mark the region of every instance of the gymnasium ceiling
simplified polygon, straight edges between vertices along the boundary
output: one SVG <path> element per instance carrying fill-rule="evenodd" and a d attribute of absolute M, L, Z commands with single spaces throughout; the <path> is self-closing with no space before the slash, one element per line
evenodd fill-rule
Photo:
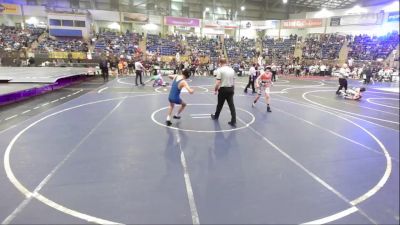
<path fill-rule="evenodd" d="M 395 0 L 287 0 L 286 4 L 281 0 L 25 0 L 29 4 L 46 5 L 52 7 L 56 7 L 60 5 L 73 8 L 84 9 L 116 10 L 128 12 L 145 13 L 164 16 L 167 15 L 210 19 L 243 20 L 276 19 L 286 19 L 292 14 L 314 11 L 318 11 L 323 8 L 330 9 L 336 9 L 349 8 L 356 5 L 367 6 L 388 3 Z M 7 0 L 11 2 L 16 1 L 20 2 L 22 0 Z M 243 5 L 245 10 L 240 10 Z"/>

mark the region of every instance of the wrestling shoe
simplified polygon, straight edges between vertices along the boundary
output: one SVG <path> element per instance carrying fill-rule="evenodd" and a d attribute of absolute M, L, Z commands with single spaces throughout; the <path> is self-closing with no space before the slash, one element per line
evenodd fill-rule
<path fill-rule="evenodd" d="M 253 109 L 255 107 L 255 103 L 253 101 L 252 105 Z"/>
<path fill-rule="evenodd" d="M 172 124 L 172 122 L 168 120 L 167 119 L 166 124 L 167 126 L 171 126 Z"/>
<path fill-rule="evenodd" d="M 232 127 L 236 127 L 236 122 L 228 122 L 228 124 L 232 126 Z"/>
<path fill-rule="evenodd" d="M 267 112 L 272 112 L 270 107 L 268 106 L 267 108 Z"/>
<path fill-rule="evenodd" d="M 181 119 L 181 116 L 178 116 L 174 115 L 173 118 L 176 119 Z"/>
<path fill-rule="evenodd" d="M 216 118 L 214 114 L 211 114 L 211 119 L 214 120 L 218 120 L 218 118 Z"/>

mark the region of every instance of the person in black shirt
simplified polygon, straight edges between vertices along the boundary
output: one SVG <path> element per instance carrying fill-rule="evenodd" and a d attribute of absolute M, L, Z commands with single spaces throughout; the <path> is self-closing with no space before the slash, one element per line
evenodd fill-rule
<path fill-rule="evenodd" d="M 107 59 L 103 59 L 100 63 L 100 65 L 99 65 L 102 75 L 104 82 L 107 82 L 108 80 L 109 74 L 108 61 Z"/>

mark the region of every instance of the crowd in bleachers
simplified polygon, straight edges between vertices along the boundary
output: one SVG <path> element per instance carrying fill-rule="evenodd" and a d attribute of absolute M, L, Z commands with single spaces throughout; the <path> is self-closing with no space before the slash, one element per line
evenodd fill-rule
<path fill-rule="evenodd" d="M 227 57 L 232 61 L 239 61 L 241 58 L 241 53 L 239 43 L 237 42 L 232 38 L 225 38 L 224 41 L 224 43 L 226 51 Z"/>
<path fill-rule="evenodd" d="M 292 58 L 294 54 L 296 44 L 297 40 L 297 35 L 290 35 L 290 37 L 284 39 L 280 38 L 276 39 L 270 37 L 266 37 L 262 40 L 263 52 L 263 56 L 266 57 L 280 61 L 286 59 Z"/>
<path fill-rule="evenodd" d="M 29 47 L 31 43 L 37 40 L 39 36 L 43 33 L 45 29 L 43 28 L 37 28 L 28 26 L 25 29 L 7 26 L 1 25 L 0 28 L 0 50 L 13 51 L 17 50 L 16 51 L 20 50 L 25 47 Z"/>
<path fill-rule="evenodd" d="M 56 38 L 48 35 L 43 35 L 45 29 L 41 28 L 28 27 L 24 29 L 1 25 L 0 30 L 0 50 L 15 51 L 28 47 L 42 35 L 36 46 L 36 52 L 48 53 L 53 51 L 70 52 L 87 52 L 93 49 L 93 53 L 104 56 L 103 53 L 117 61 L 121 58 L 126 58 L 129 62 L 139 57 L 136 53 L 143 53 L 139 47 L 141 41 L 146 38 L 146 50 L 156 61 L 160 62 L 160 56 L 174 56 L 178 53 L 182 56 L 189 56 L 189 62 L 199 67 L 199 59 L 204 56 L 209 57 L 208 63 L 214 68 L 219 57 L 223 57 L 225 52 L 231 63 L 242 69 L 250 62 L 264 60 L 276 64 L 293 71 L 300 67 L 304 74 L 331 74 L 330 69 L 334 67 L 332 62 L 321 67 L 313 63 L 304 63 L 314 59 L 321 61 L 339 59 L 339 53 L 344 44 L 348 41 L 349 52 L 348 57 L 355 61 L 364 60 L 375 61 L 380 58 L 386 59 L 399 43 L 399 32 L 393 32 L 383 36 L 351 35 L 327 34 L 311 35 L 306 38 L 302 38 L 295 35 L 283 38 L 275 38 L 267 37 L 257 40 L 261 42 L 262 46 L 261 52 L 257 52 L 256 45 L 256 40 L 245 38 L 236 41 L 232 38 L 210 38 L 194 36 L 173 35 L 165 36 L 149 34 L 145 38 L 144 34 L 132 33 L 102 32 L 94 35 L 89 39 Z M 293 57 L 296 46 L 302 45 L 302 59 Z"/>
<path fill-rule="evenodd" d="M 321 34 L 323 35 L 312 36 L 305 38 L 302 54 L 303 58 L 308 59 L 325 59 L 334 60 L 339 58 L 339 53 L 344 42 L 345 42 L 346 36 L 334 34 Z"/>
<path fill-rule="evenodd" d="M 393 32 L 386 35 L 378 37 L 377 36 L 359 35 L 355 36 L 350 42 L 348 46 L 349 48 L 349 57 L 350 57 L 356 60 L 375 60 L 379 58 L 386 58 L 396 47 L 399 43 L 399 32 Z"/>
<path fill-rule="evenodd" d="M 221 52 L 222 46 L 218 39 L 216 38 L 200 38 L 196 36 L 189 36 L 186 38 L 187 44 L 190 48 L 190 53 L 195 55 L 202 56 L 207 56 L 212 58 L 216 58 Z"/>
<path fill-rule="evenodd" d="M 181 42 L 182 40 L 182 36 L 170 35 L 164 38 L 163 38 L 159 35 L 149 34 L 148 33 L 147 38 L 146 48 L 149 53 L 164 56 L 169 56 L 176 55 L 178 52 L 183 55 L 185 53 L 185 49 Z"/>
<path fill-rule="evenodd" d="M 81 39 L 70 39 L 56 38 L 50 37 L 48 36 L 39 42 L 38 47 L 37 45 L 37 50 L 42 53 L 57 51 L 66 52 L 87 52 L 89 47 L 88 48 L 88 43 Z"/>
<path fill-rule="evenodd" d="M 91 41 L 94 46 L 94 53 L 101 53 L 106 52 L 117 55 L 126 54 L 131 55 L 136 53 L 139 49 L 139 42 L 143 39 L 143 34 L 127 32 L 123 34 L 118 34 L 115 32 L 103 32 L 97 34 Z"/>
<path fill-rule="evenodd" d="M 255 39 L 242 38 L 239 44 L 240 49 L 242 57 L 246 59 L 250 59 L 255 57 L 257 53 L 256 48 L 256 43 Z"/>

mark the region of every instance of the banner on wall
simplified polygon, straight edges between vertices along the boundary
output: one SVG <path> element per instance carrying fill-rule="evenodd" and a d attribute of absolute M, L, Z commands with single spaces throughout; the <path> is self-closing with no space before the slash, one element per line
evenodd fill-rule
<path fill-rule="evenodd" d="M 49 58 L 56 59 L 68 59 L 69 55 L 70 53 L 72 58 L 73 59 L 85 59 L 87 58 L 87 54 L 83 52 L 49 52 Z"/>
<path fill-rule="evenodd" d="M 359 15 L 345 16 L 341 17 L 340 21 L 340 25 L 344 26 L 345 25 L 366 25 L 379 24 L 379 14 L 365 14 L 363 15 Z"/>
<path fill-rule="evenodd" d="M 300 28 L 304 28 L 321 27 L 322 25 L 322 19 L 298 19 L 294 20 L 283 20 L 282 23 L 282 28 L 285 29 Z"/>
<path fill-rule="evenodd" d="M 240 28 L 243 29 L 273 29 L 278 28 L 279 24 L 279 20 L 262 20 L 260 21 L 241 21 L 240 24 Z"/>
<path fill-rule="evenodd" d="M 179 17 L 165 16 L 164 19 L 166 25 L 174 26 L 178 26 L 195 27 L 200 27 L 200 19 L 192 18 Z"/>
<path fill-rule="evenodd" d="M 19 5 L 13 4 L 5 4 L 1 3 L 0 6 L 0 14 L 6 14 L 17 15 L 21 14 L 21 10 Z"/>
<path fill-rule="evenodd" d="M 204 27 L 208 28 L 223 29 L 232 29 L 239 28 L 239 24 L 240 25 L 237 21 L 227 20 L 216 20 L 218 21 L 205 20 L 204 23 Z"/>
<path fill-rule="evenodd" d="M 149 18 L 146 14 L 134 13 L 129 13 L 123 12 L 122 15 L 122 20 L 125 22 L 140 22 L 145 23 L 149 22 Z"/>
<path fill-rule="evenodd" d="M 387 22 L 399 22 L 399 12 L 392 12 L 388 14 L 388 17 Z"/>

